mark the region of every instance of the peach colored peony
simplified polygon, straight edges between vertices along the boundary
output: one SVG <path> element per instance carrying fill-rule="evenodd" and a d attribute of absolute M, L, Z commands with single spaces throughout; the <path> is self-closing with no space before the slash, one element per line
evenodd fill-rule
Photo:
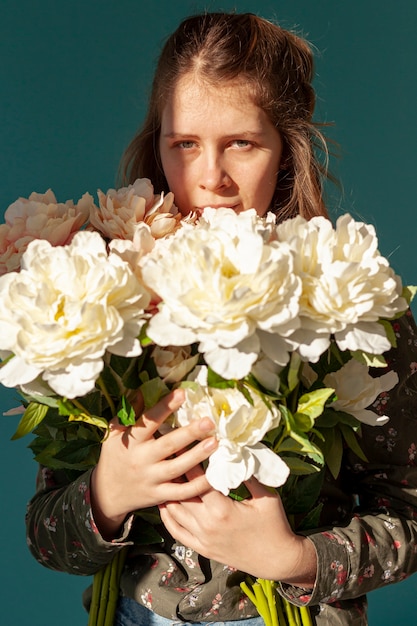
<path fill-rule="evenodd" d="M 172 193 L 155 195 L 153 186 L 148 178 L 137 179 L 132 185 L 118 189 L 109 189 L 106 194 L 98 189 L 99 208 L 93 207 L 90 217 L 92 226 L 109 239 L 117 239 L 132 240 L 138 224 L 143 223 L 149 226 L 154 239 L 162 238 L 174 232 L 178 227 L 182 217 L 174 203 L 174 197 Z"/>
<path fill-rule="evenodd" d="M 90 210 L 93 205 L 93 198 L 89 193 L 84 194 L 76 205 L 70 200 L 65 203 L 58 203 L 53 192 L 49 189 L 44 195 L 34 192 L 27 198 L 19 198 L 6 209 L 5 216 L 5 223 L 0 224 L 0 275 L 20 269 L 20 260 L 30 242 L 37 239 L 43 239 L 49 241 L 53 246 L 69 244 L 75 233 L 79 231 L 88 220 Z"/>

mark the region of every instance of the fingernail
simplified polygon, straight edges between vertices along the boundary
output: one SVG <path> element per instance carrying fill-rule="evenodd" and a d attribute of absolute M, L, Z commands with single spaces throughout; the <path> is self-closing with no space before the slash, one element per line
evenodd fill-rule
<path fill-rule="evenodd" d="M 172 393 L 171 400 L 168 406 L 174 410 L 175 410 L 184 402 L 185 398 L 185 394 L 183 389 L 175 389 Z"/>
<path fill-rule="evenodd" d="M 211 437 L 211 438 L 205 440 L 203 444 L 203 449 L 207 451 L 213 450 L 213 449 L 217 447 L 217 441 L 215 437 Z"/>
<path fill-rule="evenodd" d="M 215 426 L 213 422 L 210 418 L 205 417 L 199 420 L 199 426 L 200 430 L 204 432 L 208 432 L 212 431 L 215 432 Z"/>

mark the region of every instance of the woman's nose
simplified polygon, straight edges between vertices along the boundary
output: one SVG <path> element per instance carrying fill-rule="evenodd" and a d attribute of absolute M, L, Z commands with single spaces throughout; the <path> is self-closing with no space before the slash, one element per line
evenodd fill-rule
<path fill-rule="evenodd" d="M 231 179 L 225 167 L 222 159 L 217 156 L 212 155 L 202 159 L 201 163 L 200 180 L 199 184 L 200 188 L 210 191 L 215 191 L 221 189 L 230 187 L 231 183 Z"/>

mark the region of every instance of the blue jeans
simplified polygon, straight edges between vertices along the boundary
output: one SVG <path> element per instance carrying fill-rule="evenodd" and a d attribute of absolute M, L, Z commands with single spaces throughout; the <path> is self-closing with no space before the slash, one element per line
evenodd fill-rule
<path fill-rule="evenodd" d="M 131 598 L 125 597 L 120 597 L 118 607 L 115 619 L 114 626 L 208 626 L 208 624 L 217 624 L 227 626 L 264 626 L 264 622 L 262 618 L 258 617 L 234 621 L 220 622 L 184 622 L 180 620 L 174 620 L 165 618 L 160 616 L 141 605 Z"/>

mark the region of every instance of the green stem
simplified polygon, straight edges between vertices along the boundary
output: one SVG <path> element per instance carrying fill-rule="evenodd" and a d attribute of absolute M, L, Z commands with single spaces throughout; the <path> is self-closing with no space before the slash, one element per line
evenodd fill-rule
<path fill-rule="evenodd" d="M 242 582 L 240 585 L 240 586 L 242 590 L 253 604 L 256 606 L 256 598 L 254 594 L 251 589 L 246 582 Z"/>
<path fill-rule="evenodd" d="M 308 607 L 304 606 L 303 607 L 299 607 L 300 616 L 302 621 L 302 626 L 313 626 L 313 622 L 312 620 L 310 611 Z"/>
<path fill-rule="evenodd" d="M 253 588 L 257 602 L 256 607 L 259 613 L 263 619 L 266 626 L 272 626 L 271 616 L 268 604 L 262 587 L 260 583 L 254 583 Z"/>
<path fill-rule="evenodd" d="M 341 366 L 342 364 L 343 366 L 344 362 L 342 358 L 341 359 L 340 351 L 337 345 L 334 341 L 331 341 L 329 350 L 331 354 L 333 354 Z"/>
<path fill-rule="evenodd" d="M 283 604 L 283 600 L 280 595 L 276 604 L 276 606 L 277 618 L 279 626 L 287 626 L 287 621 L 286 619 L 282 608 Z"/>
<path fill-rule="evenodd" d="M 287 601 L 287 600 L 283 599 L 284 608 L 286 613 L 288 624 L 288 626 L 297 626 L 294 615 L 293 608 L 292 604 Z"/>
<path fill-rule="evenodd" d="M 119 596 L 120 578 L 126 558 L 127 550 L 123 549 L 116 554 L 111 565 L 109 585 L 109 592 L 106 609 L 104 626 L 113 626 Z"/>
<path fill-rule="evenodd" d="M 275 453 L 278 453 L 281 445 L 284 440 L 286 439 L 290 432 L 290 429 L 286 423 L 285 426 L 281 435 L 277 443 L 276 442 L 273 449 Z"/>
<path fill-rule="evenodd" d="M 288 606 L 290 607 L 292 617 L 294 625 L 296 626 L 300 626 L 300 623 L 298 613 L 298 607 L 288 602 Z"/>
<path fill-rule="evenodd" d="M 114 417 L 116 414 L 116 409 L 113 400 L 110 395 L 107 389 L 101 376 L 97 379 L 97 383 L 99 387 L 107 401 L 112 414 Z"/>
<path fill-rule="evenodd" d="M 261 579 L 261 584 L 264 590 L 268 603 L 269 608 L 269 612 L 271 617 L 272 626 L 279 626 L 277 611 L 276 600 L 275 585 L 272 581 L 268 580 Z"/>
<path fill-rule="evenodd" d="M 298 391 L 300 386 L 299 382 L 297 385 L 291 393 L 290 396 L 290 411 L 293 415 L 296 413 L 298 404 Z"/>
<path fill-rule="evenodd" d="M 71 398 L 71 403 L 75 406 L 83 413 L 89 416 L 91 416 L 91 414 L 89 412 L 82 404 L 78 399 L 74 398 L 72 400 Z"/>
<path fill-rule="evenodd" d="M 89 614 L 88 626 L 96 626 L 99 608 L 100 600 L 101 589 L 103 576 L 103 568 L 94 575 L 93 580 L 92 598 L 90 607 Z"/>
<path fill-rule="evenodd" d="M 93 580 L 93 586 L 92 599 L 89 614 L 88 626 L 113 626 L 119 595 L 120 579 L 127 555 L 127 549 L 123 549 L 115 555 L 112 561 L 95 574 Z"/>
<path fill-rule="evenodd" d="M 99 603 L 99 608 L 96 626 L 105 626 L 105 621 L 107 609 L 107 605 L 109 593 L 109 588 L 110 578 L 113 561 L 104 567 L 103 577 L 100 596 Z"/>

